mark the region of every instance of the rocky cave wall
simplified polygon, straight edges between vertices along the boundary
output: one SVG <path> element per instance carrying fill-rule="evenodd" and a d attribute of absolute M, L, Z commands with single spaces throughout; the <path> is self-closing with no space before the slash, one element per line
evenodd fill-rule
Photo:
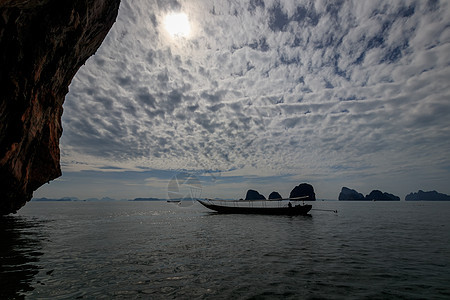
<path fill-rule="evenodd" d="M 97 50 L 117 17 L 120 0 L 0 0 L 0 214 L 7 214 L 15 212 L 32 198 L 33 192 L 42 185 L 61 175 L 60 163 L 59 140 L 62 133 L 61 120 L 64 100 L 73 77 L 82 64 Z"/>

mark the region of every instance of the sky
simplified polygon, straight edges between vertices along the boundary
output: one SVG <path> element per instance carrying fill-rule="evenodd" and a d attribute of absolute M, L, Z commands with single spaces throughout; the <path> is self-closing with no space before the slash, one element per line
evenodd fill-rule
<path fill-rule="evenodd" d="M 450 1 L 285 1 L 260 0 L 242 1 L 176 1 L 122 0 L 117 20 L 102 45 L 74 77 L 65 100 L 61 144 L 61 163 L 63 176 L 35 192 L 34 197 L 109 197 L 117 199 L 143 197 L 170 198 L 178 194 L 195 193 L 200 197 L 223 198 L 242 198 L 248 189 L 255 189 L 266 196 L 274 190 L 286 198 L 295 186 L 304 182 L 312 184 L 319 199 L 336 199 L 344 185 L 366 195 L 375 188 L 404 198 L 409 192 L 436 190 L 450 195 Z M 166 15 L 182 14 L 190 32 L 169 33 Z"/>

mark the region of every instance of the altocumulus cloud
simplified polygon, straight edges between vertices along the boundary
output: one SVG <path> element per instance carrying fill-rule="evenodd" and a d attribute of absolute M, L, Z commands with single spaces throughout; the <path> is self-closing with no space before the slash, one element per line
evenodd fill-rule
<path fill-rule="evenodd" d="M 64 133 L 61 141 L 63 170 L 68 172 L 83 169 L 102 170 L 106 165 L 137 172 L 142 167 L 164 170 L 222 170 L 222 179 L 239 169 L 239 175 L 290 176 L 294 182 L 301 180 L 330 182 L 333 189 L 345 185 L 363 188 L 373 185 L 374 180 L 393 192 L 404 193 L 428 187 L 450 192 L 445 184 L 450 177 L 450 85 L 450 10 L 448 1 L 172 1 L 125 1 L 121 4 L 118 20 L 95 56 L 90 59 L 74 78 L 65 102 L 63 120 Z M 163 27 L 164 16 L 173 11 L 182 11 L 188 15 L 193 30 L 188 38 L 171 38 Z M 326 196 L 334 197 L 335 190 Z"/>

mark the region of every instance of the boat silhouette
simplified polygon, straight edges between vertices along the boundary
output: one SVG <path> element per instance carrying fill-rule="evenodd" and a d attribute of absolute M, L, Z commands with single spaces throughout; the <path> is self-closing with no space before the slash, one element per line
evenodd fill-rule
<path fill-rule="evenodd" d="M 303 201 L 309 197 L 304 195 L 303 197 L 279 199 L 261 200 L 230 200 L 208 199 L 197 199 L 198 202 L 207 208 L 215 211 L 219 213 L 234 214 L 255 214 L 278 215 L 306 215 L 312 209 L 312 205 L 306 204 Z"/>

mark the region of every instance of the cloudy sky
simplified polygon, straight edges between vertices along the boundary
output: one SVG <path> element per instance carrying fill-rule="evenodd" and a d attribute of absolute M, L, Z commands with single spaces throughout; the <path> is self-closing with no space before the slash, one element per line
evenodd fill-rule
<path fill-rule="evenodd" d="M 36 197 L 75 196 L 81 198 L 108 196 L 114 198 L 154 197 L 167 198 L 171 180 L 179 174 L 191 174 L 199 180 L 203 197 L 241 198 L 250 187 L 268 196 L 273 189 L 286 197 L 295 185 L 306 181 L 314 186 L 318 198 L 336 199 L 343 185 L 367 194 L 375 188 L 403 197 L 408 193 L 422 189 L 450 193 L 450 1 L 275 1 L 269 0 L 233 1 L 176 1 L 122 0 L 117 21 L 97 53 L 87 61 L 72 81 L 64 106 L 61 158 L 63 176 L 38 190 Z M 184 13 L 189 22 L 190 33 L 170 35 L 164 18 L 173 13 Z"/>

